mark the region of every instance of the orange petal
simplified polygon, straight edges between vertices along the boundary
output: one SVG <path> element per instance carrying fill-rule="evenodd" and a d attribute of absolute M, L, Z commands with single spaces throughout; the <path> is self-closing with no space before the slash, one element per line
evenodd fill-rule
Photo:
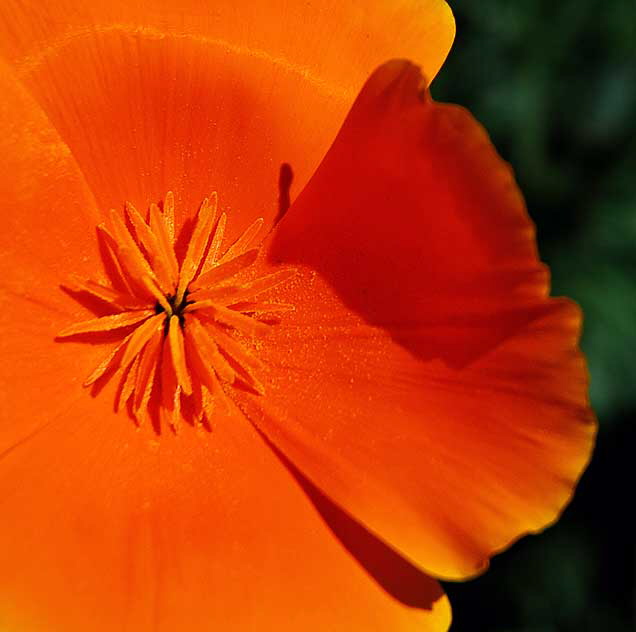
<path fill-rule="evenodd" d="M 33 99 L 13 76 L 6 65 L 0 62 L 0 154 L 4 163 L 0 173 L 0 199 L 4 200 L 0 234 L 0 306 L 3 334 L 0 338 L 0 353 L 5 360 L 1 363 L 0 382 L 5 385 L 0 396 L 0 445 L 12 445 L 39 429 L 52 418 L 43 413 L 50 398 L 59 398 L 61 406 L 68 405 L 83 390 L 82 382 L 100 362 L 105 354 L 104 347 L 72 343 L 52 343 L 58 332 L 70 323 L 89 319 L 92 314 L 60 288 L 71 270 L 85 279 L 101 268 L 94 227 L 99 218 L 94 200 L 69 150 Z M 38 332 L 41 344 L 36 344 L 11 329 L 19 322 L 27 332 Z M 24 395 L 24 399 L 8 401 L 11 395 Z"/>
<path fill-rule="evenodd" d="M 2 164 L 0 175 L 0 192 L 4 210 L 0 235 L 0 246 L 3 287 L 30 294 L 34 300 L 38 300 L 41 281 L 55 286 L 56 306 L 66 308 L 75 303 L 58 289 L 72 271 L 82 278 L 87 278 L 101 268 L 95 238 L 95 224 L 100 220 L 95 201 L 69 149 L 36 103 L 6 65 L 0 61 L 0 117 Z"/>
<path fill-rule="evenodd" d="M 148 425 L 138 430 L 126 414 L 113 412 L 115 384 L 111 380 L 97 396 L 82 386 L 82 380 L 104 355 L 104 346 L 54 342 L 54 336 L 66 323 L 87 319 L 87 312 L 58 287 L 70 269 L 87 278 L 100 266 L 93 230 L 98 214 L 69 151 L 19 84 L 0 72 L 0 147 L 5 167 L 0 174 L 4 206 L 0 236 L 4 266 L 0 281 L 2 325 L 1 350 L 0 383 L 15 387 L 2 389 L 0 399 L 0 619 L 3 629 L 57 632 L 166 631 L 186 628 L 203 632 L 215 630 L 382 630 L 438 632 L 449 627 L 449 605 L 436 581 L 408 570 L 407 576 L 418 598 L 400 601 L 378 584 L 331 532 L 294 479 L 240 414 L 215 412 L 214 432 L 207 434 L 185 427 L 177 438 L 168 431 L 158 435 Z M 358 526 L 344 522 L 353 536 Z"/>
<path fill-rule="evenodd" d="M 101 208 L 119 208 L 128 199 L 139 209 L 174 190 L 178 228 L 210 190 L 218 190 L 222 204 L 232 208 L 230 243 L 259 215 L 271 222 L 279 210 L 279 172 L 284 162 L 292 165 L 296 190 L 303 186 L 327 150 L 347 110 L 369 72 L 380 62 L 396 56 L 415 59 L 424 65 L 427 76 L 433 77 L 447 54 L 455 32 L 451 11 L 443 0 L 370 0 L 361 7 L 334 0 L 311 3 L 281 0 L 263 3 L 242 0 L 196 0 L 134 3 L 123 0 L 24 2 L 20 0 L 5 0 L 0 17 L 0 53 L 8 59 L 50 117 L 81 166 Z"/>
<path fill-rule="evenodd" d="M 213 433 L 183 427 L 178 436 L 166 431 L 157 437 L 147 424 L 138 430 L 125 415 L 112 412 L 112 396 L 92 398 L 86 393 L 69 408 L 61 411 L 56 401 L 48 402 L 55 423 L 2 456 L 0 463 L 0 494 L 5 520 L 0 521 L 0 618 L 7 630 L 45 630 L 49 632 L 110 632 L 114 630 L 135 630 L 141 632 L 180 630 L 243 632 L 252 629 L 314 632 L 364 630 L 444 632 L 450 623 L 450 608 L 437 582 L 410 569 L 395 578 L 398 583 L 409 580 L 402 603 L 368 573 L 387 574 L 386 558 L 391 556 L 366 535 L 361 540 L 358 525 L 342 519 L 331 528 L 368 549 L 369 572 L 347 550 L 324 521 L 334 523 L 333 508 L 320 504 L 321 516 L 290 473 L 241 415 L 215 412 Z M 29 386 L 18 396 L 37 395 Z"/>
<path fill-rule="evenodd" d="M 439 577 L 463 578 L 483 569 L 488 557 L 524 533 L 538 531 L 557 518 L 589 458 L 596 430 L 587 395 L 587 367 L 577 348 L 581 320 L 578 309 L 566 300 L 548 299 L 547 273 L 537 257 L 533 229 L 509 169 L 497 156 L 481 127 L 461 108 L 436 104 L 420 92 L 421 78 L 416 68 L 406 62 L 392 62 L 380 68 L 370 79 L 320 169 L 280 224 L 269 254 L 273 261 L 304 267 L 296 283 L 275 288 L 272 298 L 297 305 L 259 344 L 258 355 L 269 371 L 258 373 L 266 388 L 265 398 L 244 398 L 242 405 L 266 435 L 329 496 L 412 561 Z"/>

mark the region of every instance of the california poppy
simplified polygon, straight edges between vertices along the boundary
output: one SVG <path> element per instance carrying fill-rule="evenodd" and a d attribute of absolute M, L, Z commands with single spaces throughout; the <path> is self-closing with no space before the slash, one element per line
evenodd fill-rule
<path fill-rule="evenodd" d="M 454 37 L 453 15 L 441 0 L 354 3 L 157 2 L 7 1 L 0 10 L 2 163 L 2 421 L 0 427 L 0 628 L 11 630 L 445 630 L 451 610 L 435 578 L 462 579 L 483 571 L 489 557 L 523 534 L 538 531 L 558 517 L 590 455 L 595 428 L 587 397 L 587 372 L 577 346 L 581 317 L 568 300 L 548 298 L 548 275 L 537 254 L 532 226 L 508 166 L 500 160 L 484 132 L 464 109 L 432 102 L 427 90 Z"/>

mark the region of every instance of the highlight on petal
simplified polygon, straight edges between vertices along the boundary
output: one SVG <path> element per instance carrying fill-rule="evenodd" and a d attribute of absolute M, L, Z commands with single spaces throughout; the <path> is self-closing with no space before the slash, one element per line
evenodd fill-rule
<path fill-rule="evenodd" d="M 286 314 L 285 328 L 273 328 L 259 346 L 259 357 L 266 367 L 267 397 L 261 400 L 244 395 L 241 407 L 257 426 L 322 491 L 406 557 L 437 577 L 463 579 L 483 570 L 489 557 L 523 534 L 540 530 L 558 518 L 589 458 L 596 428 L 587 395 L 588 372 L 577 346 L 581 320 L 578 308 L 566 300 L 548 298 L 548 272 L 538 260 L 532 226 L 508 166 L 498 157 L 481 127 L 460 107 L 435 104 L 423 91 L 420 71 L 408 62 L 395 61 L 382 66 L 368 81 L 315 177 L 283 218 L 268 247 L 269 260 L 298 268 L 298 281 L 277 291 L 275 300 L 293 303 L 297 309 Z"/>
<path fill-rule="evenodd" d="M 172 189 L 176 200 L 174 226 L 177 232 L 194 207 L 215 188 L 232 211 L 231 231 L 241 230 L 252 222 L 256 210 L 270 227 L 279 210 L 278 176 L 282 164 L 292 165 L 295 193 L 305 184 L 329 147 L 353 99 L 375 65 L 396 55 L 419 60 L 432 79 L 446 57 L 454 36 L 454 20 L 444 0 L 369 0 L 362 5 L 328 0 L 312 3 L 301 1 L 198 0 L 133 3 L 122 0 L 87 2 L 80 0 L 3 1 L 0 13 L 0 54 L 7 59 L 40 104 L 80 164 L 101 209 L 118 208 L 125 199 L 139 209 Z"/>
<path fill-rule="evenodd" d="M 69 266 L 77 254 L 81 255 L 75 265 L 75 272 L 81 273 L 99 264 L 93 228 L 99 218 L 99 213 L 93 196 L 72 153 L 37 103 L 5 62 L 0 59 L 0 85 L 2 96 L 0 100 L 0 147 L 3 158 L 3 168 L 0 174 L 0 192 L 5 210 L 0 238 L 4 287 L 17 292 L 29 292 L 34 299 L 40 295 L 38 285 L 33 281 L 40 279 L 57 288 L 70 270 Z M 60 293 L 58 303 L 69 304 L 69 299 Z M 67 212 L 70 218 L 62 223 L 56 219 Z M 36 252 L 30 240 L 36 238 L 40 241 Z M 9 206 L 16 212 L 8 213 Z M 42 174 L 51 174 L 47 179 Z"/>

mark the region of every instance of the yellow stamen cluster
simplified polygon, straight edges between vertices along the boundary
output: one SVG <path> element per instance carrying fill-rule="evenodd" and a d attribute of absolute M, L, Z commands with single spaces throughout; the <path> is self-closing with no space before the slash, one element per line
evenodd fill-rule
<path fill-rule="evenodd" d="M 217 218 L 217 194 L 202 202 L 184 259 L 179 263 L 175 250 L 174 196 L 168 192 L 162 209 L 152 203 L 146 219 L 130 204 L 126 204 L 126 213 L 131 230 L 118 212 L 111 210 L 107 221 L 98 228 L 113 265 L 110 285 L 76 278 L 68 286 L 72 291 L 87 293 L 108 304 L 114 313 L 70 326 L 59 333 L 59 339 L 120 329 L 124 337 L 85 381 L 86 387 L 117 373 L 120 377 L 115 408 L 126 405 L 139 424 L 156 412 L 158 422 L 177 430 L 186 409 L 196 424 L 209 424 L 216 404 L 228 405 L 225 387 L 239 383 L 261 395 L 265 389 L 254 373 L 260 362 L 237 338 L 235 334 L 254 335 L 266 331 L 269 325 L 257 318 L 261 314 L 292 310 L 293 305 L 260 301 L 259 295 L 290 279 L 296 272 L 288 268 L 244 281 L 246 273 L 257 260 L 259 249 L 251 246 L 264 223 L 261 217 L 247 228 L 238 239 L 223 252 L 223 241 L 227 218 L 225 212 Z"/>

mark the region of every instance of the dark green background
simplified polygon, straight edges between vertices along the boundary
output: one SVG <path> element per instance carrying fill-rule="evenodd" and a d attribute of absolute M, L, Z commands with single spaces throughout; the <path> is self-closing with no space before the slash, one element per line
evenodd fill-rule
<path fill-rule="evenodd" d="M 588 357 L 592 381 L 591 396 L 600 424 L 596 452 L 573 501 L 558 524 L 539 536 L 529 537 L 494 559 L 490 571 L 473 582 L 445 585 L 454 607 L 453 632 L 619 632 L 636 630 L 634 613 L 635 573 L 634 469 L 636 445 L 633 429 L 636 418 L 636 0 L 516 0 L 450 0 L 457 22 L 456 43 L 432 90 L 435 99 L 465 105 L 486 126 L 501 154 L 513 165 L 537 228 L 540 253 L 553 271 L 553 294 L 570 296 L 581 304 L 586 315 L 582 346 Z"/>

